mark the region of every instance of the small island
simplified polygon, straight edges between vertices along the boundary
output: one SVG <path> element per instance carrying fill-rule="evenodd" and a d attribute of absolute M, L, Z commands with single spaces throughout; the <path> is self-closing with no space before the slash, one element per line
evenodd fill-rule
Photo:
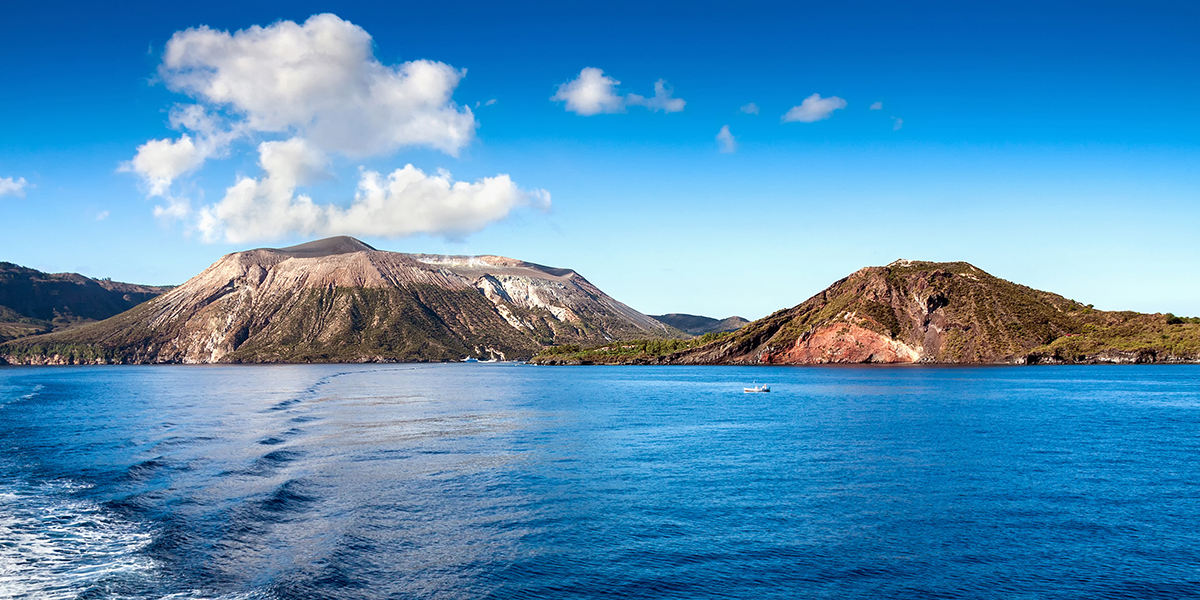
<path fill-rule="evenodd" d="M 965 262 L 942 263 L 900 260 L 886 266 L 861 269 L 793 308 L 779 311 L 732 332 L 681 340 L 650 340 L 615 342 L 592 347 L 564 346 L 545 349 L 530 361 L 539 364 L 705 364 L 780 365 L 861 363 L 1006 364 L 1190 363 L 1200 361 L 1200 318 L 1185 318 L 1167 314 L 1146 314 L 1129 311 L 1100 311 L 1076 301 L 997 278 Z"/>

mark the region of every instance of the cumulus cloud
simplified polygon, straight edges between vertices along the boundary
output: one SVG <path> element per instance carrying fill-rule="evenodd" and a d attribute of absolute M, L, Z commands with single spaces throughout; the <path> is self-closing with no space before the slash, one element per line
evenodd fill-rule
<path fill-rule="evenodd" d="M 585 116 L 590 116 L 603 113 L 615 113 L 624 112 L 626 105 L 643 106 L 654 112 L 662 111 L 668 113 L 683 111 L 686 104 L 685 100 L 673 97 L 673 89 L 662 78 L 655 83 L 655 95 L 648 98 L 637 94 L 619 95 L 615 89 L 621 82 L 605 75 L 601 69 L 590 67 L 582 69 L 577 78 L 560 85 L 555 95 L 549 98 L 553 101 L 566 103 L 565 110 Z"/>
<path fill-rule="evenodd" d="M 301 22 L 281 21 L 265 27 L 255 26 L 231 33 L 200 26 L 175 33 L 166 45 L 158 75 L 170 90 L 189 96 L 192 103 L 176 105 L 170 112 L 170 125 L 179 135 L 146 141 L 120 169 L 140 175 L 146 194 L 164 201 L 153 210 L 158 217 L 187 220 L 208 241 L 238 242 L 281 238 L 293 234 L 336 234 L 398 236 L 420 233 L 459 236 L 478 230 L 523 205 L 549 207 L 549 195 L 544 190 L 523 191 L 505 174 L 471 183 L 452 181 L 447 172 L 429 175 L 409 165 L 386 176 L 360 169 L 359 187 L 351 204 L 317 203 L 300 189 L 332 174 L 333 156 L 360 158 L 387 155 L 408 147 L 427 147 L 455 156 L 473 140 L 478 124 L 470 108 L 458 105 L 451 97 L 466 72 L 441 62 L 421 60 L 385 65 L 374 56 L 372 37 L 362 28 L 331 14 L 320 14 Z M 202 168 L 206 161 L 250 149 L 238 142 L 256 141 L 261 175 L 240 177 L 218 202 L 193 211 L 191 201 L 178 193 L 180 180 Z"/>
<path fill-rule="evenodd" d="M 0 197 L 7 195 L 12 195 L 24 197 L 25 193 L 25 188 L 28 182 L 22 177 L 18 178 L 10 177 L 0 178 Z"/>
<path fill-rule="evenodd" d="M 653 112 L 661 110 L 666 113 L 679 112 L 683 110 L 686 103 L 684 100 L 672 97 L 674 91 L 662 78 L 655 83 L 655 97 L 648 98 L 632 93 L 627 96 L 627 103 L 631 105 L 639 105 L 644 106 Z"/>
<path fill-rule="evenodd" d="M 169 138 L 150 140 L 138 147 L 134 158 L 121 164 L 118 171 L 137 173 L 142 179 L 148 196 L 165 198 L 177 204 L 182 200 L 170 197 L 169 191 L 171 186 L 177 179 L 198 169 L 210 158 L 224 155 L 230 143 L 242 133 L 239 128 L 225 128 L 219 119 L 208 112 L 202 105 L 176 105 L 170 112 L 170 125 L 176 130 L 190 130 L 196 137 L 185 133 L 175 139 Z"/>
<path fill-rule="evenodd" d="M 157 205 L 153 208 L 153 213 L 155 217 L 169 221 L 181 221 L 187 219 L 192 212 L 190 199 L 184 196 L 174 195 L 167 195 L 162 197 L 166 201 L 165 205 L 161 204 Z"/>
<path fill-rule="evenodd" d="M 318 203 L 308 196 L 297 192 L 297 187 L 320 176 L 325 167 L 324 156 L 302 139 L 294 138 L 283 142 L 265 142 L 259 146 L 260 164 L 265 174 L 262 178 L 244 177 L 228 189 L 220 203 L 202 209 L 198 228 L 206 241 L 224 240 L 232 243 L 278 239 L 293 233 L 316 235 L 354 235 L 395 237 L 425 233 L 454 238 L 478 231 L 493 222 L 505 218 L 515 208 L 526 206 L 549 209 L 551 196 L 544 190 L 527 191 L 520 188 L 506 175 L 484 178 L 473 183 L 455 182 L 446 170 L 431 176 L 411 164 L 386 175 L 363 169 L 353 202 L 347 207 Z"/>
<path fill-rule="evenodd" d="M 136 173 L 142 177 L 147 187 L 147 194 L 151 196 L 165 196 L 168 192 L 170 185 L 179 177 L 200 167 L 208 156 L 197 147 L 189 135 L 185 134 L 176 139 L 163 139 L 151 140 L 139 146 L 133 159 L 121 165 L 119 171 Z"/>
<path fill-rule="evenodd" d="M 735 137 L 731 133 L 728 125 L 724 125 L 716 136 L 720 152 L 725 153 L 735 153 L 737 145 Z"/>
<path fill-rule="evenodd" d="M 869 110 L 882 110 L 884 104 L 880 101 L 876 101 L 869 106 Z"/>
<path fill-rule="evenodd" d="M 267 27 L 255 26 L 232 34 L 202 26 L 175 33 L 167 44 L 159 74 L 170 88 L 238 115 L 251 132 L 296 132 L 325 150 L 366 157 L 408 146 L 428 146 L 454 155 L 473 139 L 477 124 L 469 108 L 458 106 L 450 97 L 466 72 L 436 61 L 416 60 L 393 66 L 384 65 L 374 57 L 371 36 L 360 27 L 329 13 L 310 17 L 303 25 L 283 20 Z"/>
<path fill-rule="evenodd" d="M 384 65 L 374 57 L 370 35 L 360 27 L 330 14 L 321 14 L 299 24 L 288 20 L 229 33 L 200 26 L 175 33 L 167 44 L 158 73 L 170 89 L 192 96 L 198 103 L 175 106 L 170 115 L 171 128 L 184 132 L 179 137 L 151 140 L 139 146 L 133 159 L 121 165 L 120 170 L 141 175 L 148 195 L 167 198 L 177 210 L 179 199 L 168 197 L 174 181 L 200 168 L 208 159 L 223 157 L 232 142 L 249 134 L 280 134 L 303 137 L 322 150 L 357 157 L 377 155 L 408 146 L 427 146 L 455 155 L 473 138 L 477 124 L 471 109 L 454 104 L 451 96 L 465 72 L 439 62 L 420 60 L 393 66 Z"/>
<path fill-rule="evenodd" d="M 793 107 L 781 118 L 781 122 L 802 122 L 809 123 L 829 118 L 835 110 L 844 108 L 848 105 L 844 99 L 834 96 L 822 98 L 817 92 L 803 100 L 801 104 Z"/>
<path fill-rule="evenodd" d="M 516 207 L 527 206 L 548 210 L 551 205 L 550 194 L 544 190 L 522 191 L 507 174 L 484 178 L 472 183 L 454 181 L 448 171 L 440 170 L 436 176 L 431 176 L 409 164 L 384 177 L 374 171 L 364 171 L 353 204 L 345 210 L 329 209 L 329 233 L 334 234 L 356 234 L 386 236 L 432 233 L 454 238 L 480 230 L 492 222 L 503 219 Z"/>
<path fill-rule="evenodd" d="M 893 131 L 896 131 L 902 128 L 904 122 L 903 119 L 897 117 L 893 117 Z"/>
<path fill-rule="evenodd" d="M 756 115 L 760 114 L 760 107 L 755 103 L 752 102 L 747 104 L 740 107 L 739 111 L 745 114 L 751 114 Z"/>
<path fill-rule="evenodd" d="M 291 186 L 309 184 L 320 178 L 326 171 L 328 160 L 324 154 L 309 142 L 301 138 L 293 138 L 285 141 L 265 142 L 259 145 L 260 165 L 269 176 L 277 181 L 287 181 Z"/>
<path fill-rule="evenodd" d="M 613 113 L 622 111 L 624 107 L 624 99 L 615 93 L 615 89 L 620 82 L 605 75 L 601 69 L 590 67 L 582 69 L 578 78 L 561 84 L 551 101 L 566 102 L 566 110 L 587 116 L 603 113 Z"/>

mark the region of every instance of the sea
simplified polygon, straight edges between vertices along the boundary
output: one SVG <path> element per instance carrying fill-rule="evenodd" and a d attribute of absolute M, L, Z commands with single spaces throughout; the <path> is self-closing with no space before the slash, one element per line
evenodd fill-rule
<path fill-rule="evenodd" d="M 1032 598 L 1176 598 L 1200 596 L 1200 366 L 868 367 L 560 367 L 479 363 L 379 365 L 0 367 L 0 599 L 219 599 Z M 770 393 L 742 393 L 752 384 L 768 384 Z"/>

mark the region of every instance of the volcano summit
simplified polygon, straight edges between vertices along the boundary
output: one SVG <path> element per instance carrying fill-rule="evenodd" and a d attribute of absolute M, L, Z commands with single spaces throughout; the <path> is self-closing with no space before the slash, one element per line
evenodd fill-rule
<path fill-rule="evenodd" d="M 301 362 L 380 362 L 526 358 L 552 344 L 598 344 L 621 339 L 685 337 L 682 333 L 611 298 L 575 272 L 497 256 L 443 256 L 380 251 L 351 237 L 336 237 L 280 249 L 258 249 L 228 254 L 181 286 L 115 317 L 64 332 L 18 339 L 0 348 L 0 356 L 14 364 Z"/>

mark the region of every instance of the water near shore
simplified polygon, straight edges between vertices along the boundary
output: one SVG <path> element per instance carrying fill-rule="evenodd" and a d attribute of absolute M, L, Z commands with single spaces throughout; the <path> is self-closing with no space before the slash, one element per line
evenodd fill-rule
<path fill-rule="evenodd" d="M 1200 366 L 941 368 L 538 367 L 504 364 L 455 365 L 0 368 L 0 598 L 1017 598 L 1175 598 L 1200 594 Z M 752 381 L 771 384 L 772 394 L 742 394 Z"/>

